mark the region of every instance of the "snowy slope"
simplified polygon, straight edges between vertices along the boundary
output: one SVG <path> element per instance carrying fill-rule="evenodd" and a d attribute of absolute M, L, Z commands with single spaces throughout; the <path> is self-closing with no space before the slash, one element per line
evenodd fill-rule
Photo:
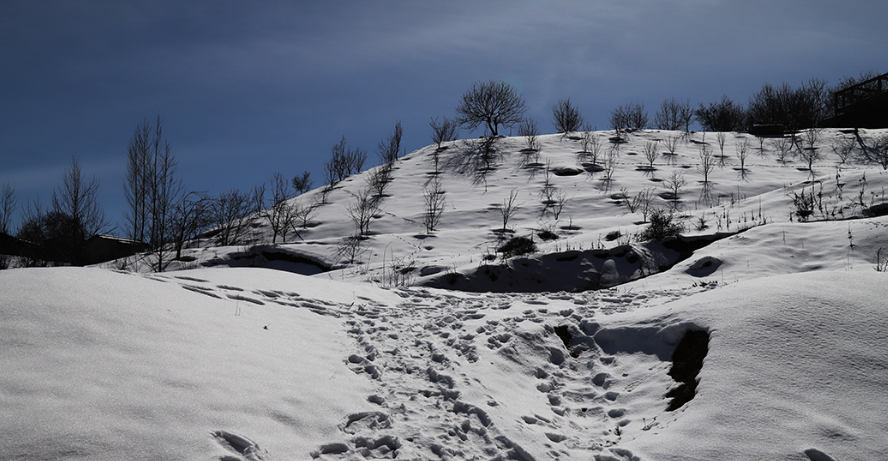
<path fill-rule="evenodd" d="M 345 459 L 706 460 L 710 459 L 873 460 L 888 452 L 884 391 L 888 386 L 888 330 L 885 273 L 874 270 L 876 252 L 888 246 L 885 217 L 864 217 L 870 207 L 880 204 L 888 174 L 859 156 L 841 165 L 829 148 L 829 139 L 845 135 L 828 129 L 812 174 L 790 155 L 785 166 L 747 134 L 727 135 L 726 154 L 733 155 L 735 139 L 749 138 L 755 147 L 743 173 L 733 156 L 711 173 L 709 185 L 695 169 L 702 133 L 679 145 L 674 161 L 658 160 L 651 171 L 640 156 L 645 142 L 679 134 L 644 130 L 622 144 L 612 181 L 578 159 L 579 141 L 558 135 L 544 136 L 539 163 L 530 165 L 521 138 L 502 138 L 496 168 L 479 170 L 462 140 L 440 152 L 441 171 L 433 176 L 433 146 L 401 158 L 357 259 L 349 264 L 338 250 L 355 229 L 345 210 L 366 182 L 367 173 L 350 178 L 332 189 L 300 241 L 268 246 L 268 226 L 257 220 L 252 237 L 264 246 L 194 247 L 187 251 L 196 260 L 164 274 L 132 273 L 99 268 L 20 269 L 0 272 L 0 428 L 0 459 L 211 459 L 218 460 Z M 614 197 L 624 187 L 630 195 L 655 186 L 655 206 L 676 208 L 697 248 L 637 240 L 644 219 Z M 694 399 L 669 412 L 667 393 L 680 385 L 670 376 L 674 353 L 687 331 L 704 331 L 709 337 Z M 422 190 L 434 176 L 441 178 L 447 204 L 439 229 L 428 235 L 422 225 Z M 533 235 L 540 251 L 508 260 L 490 259 L 504 236 Z M 806 223 L 798 221 L 789 194 L 804 189 L 820 194 L 821 205 Z M 558 219 L 541 201 L 549 163 L 549 183 L 570 197 Z M 658 196 L 672 171 L 684 171 L 688 182 L 676 202 Z M 520 206 L 504 231 L 498 208 L 513 190 Z M 337 269 L 308 277 L 291 272 L 318 272 L 307 260 Z M 536 233 L 543 228 L 557 233 L 558 240 L 541 241 Z M 262 251 L 299 257 L 268 262 Z M 317 200 L 318 190 L 293 200 Z M 704 139 L 718 154 L 713 133 Z M 593 280 L 603 289 L 587 290 Z"/>

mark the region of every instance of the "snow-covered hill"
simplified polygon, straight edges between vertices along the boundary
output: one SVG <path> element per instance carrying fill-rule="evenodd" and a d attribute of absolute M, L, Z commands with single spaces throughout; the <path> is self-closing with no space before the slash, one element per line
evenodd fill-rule
<path fill-rule="evenodd" d="M 634 133 L 618 145 L 599 132 L 603 150 L 596 163 L 583 154 L 578 136 L 543 135 L 539 158 L 524 149 L 523 138 L 501 138 L 491 165 L 481 163 L 470 141 L 458 141 L 437 152 L 433 145 L 398 160 L 366 239 L 349 239 L 356 231 L 347 211 L 373 172 L 352 176 L 325 193 L 318 189 L 292 201 L 321 204 L 299 240 L 271 245 L 268 225 L 256 220 L 251 236 L 259 245 L 190 248 L 191 261 L 161 275 L 97 268 L 18 269 L 0 272 L 0 370 L 0 459 L 371 459 L 670 460 L 753 459 L 820 460 L 881 459 L 888 450 L 884 392 L 888 385 L 887 283 L 876 254 L 888 246 L 885 217 L 867 217 L 881 205 L 888 175 L 859 152 L 843 164 L 830 147 L 833 140 L 852 135 L 828 129 L 820 140 L 812 174 L 797 147 L 780 162 L 772 144 L 746 134 L 727 134 L 723 167 L 719 158 L 706 183 L 698 169 L 701 145 L 721 154 L 715 133 L 696 133 L 650 165 L 643 152 L 648 141 L 663 144 L 682 133 L 650 130 Z M 672 210 L 685 227 L 684 239 L 645 243 L 637 237 L 647 225 L 640 208 L 630 213 L 621 193 L 631 198 L 647 188 L 654 207 Z M 425 230 L 423 193 L 437 180 L 446 200 L 440 223 L 432 233 Z M 496 250 L 512 236 L 531 236 L 539 250 L 504 261 Z M 800 222 L 792 197 L 805 191 L 815 201 L 808 222 Z M 678 171 L 687 182 L 673 201 L 664 185 Z M 741 171 L 735 151 L 744 139 L 752 150 Z M 516 209 L 504 227 L 502 209 L 514 193 Z M 666 394 L 683 386 L 691 401 L 674 401 Z M 610 181 L 604 158 L 617 146 Z M 543 202 L 554 197 L 564 209 Z"/>

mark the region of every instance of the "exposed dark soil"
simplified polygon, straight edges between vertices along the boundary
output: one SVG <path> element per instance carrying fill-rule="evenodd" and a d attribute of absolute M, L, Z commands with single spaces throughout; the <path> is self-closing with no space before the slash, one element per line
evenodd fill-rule
<path fill-rule="evenodd" d="M 667 393 L 666 397 L 672 399 L 667 407 L 667 411 L 674 411 L 693 399 L 696 393 L 697 383 L 697 376 L 702 368 L 704 359 L 708 353 L 709 333 L 701 330 L 689 330 L 678 344 L 672 356 L 673 364 L 668 374 L 676 381 L 681 384 Z"/>
<path fill-rule="evenodd" d="M 554 327 L 554 331 L 556 334 L 562 341 L 566 349 L 570 350 L 571 345 L 572 341 L 572 336 L 567 326 L 564 325 Z"/>

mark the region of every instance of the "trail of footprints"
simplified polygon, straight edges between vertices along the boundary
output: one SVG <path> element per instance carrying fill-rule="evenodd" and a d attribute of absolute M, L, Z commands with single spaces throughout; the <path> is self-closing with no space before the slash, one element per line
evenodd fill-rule
<path fill-rule="evenodd" d="M 345 321 L 358 349 L 344 361 L 351 370 L 375 381 L 378 391 L 367 400 L 379 406 L 379 411 L 350 414 L 340 429 L 351 438 L 320 446 L 311 456 L 324 460 L 362 458 L 435 459 L 537 459 L 502 433 L 495 422 L 488 409 L 498 404 L 492 396 L 484 402 L 468 402 L 460 391 L 474 384 L 459 368 L 480 359 L 482 348 L 506 355 L 514 352 L 508 345 L 523 340 L 548 356 L 549 365 L 528 373 L 552 413 L 522 415 L 520 423 L 540 427 L 546 440 L 531 443 L 549 447 L 552 460 L 570 456 L 566 449 L 582 450 L 597 459 L 629 460 L 639 459 L 618 445 L 628 430 L 647 431 L 658 427 L 657 419 L 634 416 L 621 397 L 644 384 L 651 376 L 665 375 L 666 366 L 652 367 L 648 376 L 635 377 L 622 373 L 615 357 L 601 356 L 591 337 L 598 326 L 589 320 L 596 315 L 628 310 L 646 303 L 648 296 L 605 292 L 597 296 L 561 294 L 539 295 L 483 295 L 477 299 L 430 293 L 420 289 L 399 290 L 404 302 L 397 307 L 363 306 Z M 522 322 L 538 323 L 547 336 L 536 338 L 515 326 Z M 560 341 L 555 327 L 569 325 L 573 337 L 567 345 Z M 685 295 L 677 293 L 662 293 L 657 303 Z M 491 311 L 509 309 L 519 315 L 491 316 Z M 548 309 L 556 300 L 560 309 Z M 531 308 L 518 310 L 519 305 Z"/>
<path fill-rule="evenodd" d="M 185 289 L 208 296 L 259 305 L 273 303 L 344 318 L 348 335 L 355 341 L 356 351 L 343 360 L 349 369 L 374 381 L 378 392 L 366 398 L 379 409 L 346 415 L 338 427 L 344 439 L 319 445 L 310 457 L 322 460 L 351 459 L 515 459 L 530 461 L 537 459 L 502 433 L 486 408 L 498 405 L 493 396 L 482 402 L 467 402 L 460 391 L 474 384 L 470 378 L 459 371 L 460 366 L 480 360 L 482 348 L 507 356 L 516 352 L 509 345 L 518 341 L 548 357 L 548 365 L 528 371 L 528 377 L 547 404 L 550 414 L 524 414 L 518 423 L 539 428 L 546 440 L 527 442 L 548 447 L 551 459 L 570 458 L 569 450 L 581 450 L 598 460 L 638 460 L 629 451 L 619 448 L 620 440 L 630 431 L 646 431 L 663 427 L 656 419 L 636 416 L 623 399 L 651 376 L 665 374 L 665 369 L 651 368 L 649 377 L 636 377 L 623 374 L 615 358 L 601 355 L 591 338 L 597 327 L 592 318 L 633 309 L 652 301 L 660 303 L 688 295 L 680 290 L 659 293 L 651 300 L 648 295 L 608 290 L 586 294 L 493 294 L 461 297 L 414 288 L 395 291 L 404 301 L 394 308 L 368 298 L 358 298 L 351 306 L 302 297 L 297 293 L 265 290 L 245 290 L 237 287 L 211 284 L 205 280 L 179 276 L 177 282 Z M 268 459 L 248 438 L 217 431 L 213 436 L 242 459 Z M 522 322 L 539 324 L 544 333 L 540 338 L 515 327 Z M 513 316 L 487 316 L 492 310 L 513 310 Z M 562 336 L 565 330 L 571 334 L 567 342 Z"/>
<path fill-rule="evenodd" d="M 515 445 L 496 431 L 490 416 L 484 408 L 463 400 L 459 388 L 470 384 L 466 375 L 455 372 L 454 361 L 473 362 L 478 360 L 477 347 L 474 343 L 474 335 L 463 332 L 463 321 L 484 317 L 477 308 L 467 307 L 451 308 L 443 307 L 462 304 L 455 298 L 427 298 L 424 292 L 413 293 L 399 292 L 406 299 L 396 308 L 371 307 L 356 311 L 354 316 L 346 321 L 348 332 L 355 340 L 360 351 L 345 359 L 349 368 L 376 381 L 378 393 L 368 397 L 368 401 L 379 406 L 379 412 L 365 412 L 349 415 L 339 429 L 349 436 L 346 441 L 323 445 L 311 456 L 322 459 L 349 459 L 356 455 L 367 458 L 428 459 L 485 459 L 496 458 L 516 449 Z"/>

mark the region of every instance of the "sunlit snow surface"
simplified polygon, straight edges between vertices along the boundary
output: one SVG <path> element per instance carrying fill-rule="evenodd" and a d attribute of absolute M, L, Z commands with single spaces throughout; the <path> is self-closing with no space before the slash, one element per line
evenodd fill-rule
<path fill-rule="evenodd" d="M 483 183 L 451 162 L 442 175 L 448 202 L 440 230 L 428 237 L 419 223 L 422 185 L 428 180 L 432 147 L 402 158 L 360 263 L 311 277 L 274 269 L 217 267 L 148 274 L 97 268 L 16 269 L 0 272 L 0 459 L 192 459 L 209 460 L 372 459 L 666 460 L 767 459 L 814 461 L 883 459 L 888 451 L 888 319 L 888 274 L 874 270 L 876 251 L 888 245 L 885 217 L 811 223 L 790 222 L 788 189 L 823 184 L 825 199 L 849 216 L 862 216 L 858 192 L 864 186 L 865 205 L 877 204 L 888 177 L 879 166 L 858 162 L 842 166 L 836 187 L 836 159 L 825 155 L 815 182 L 792 161 L 784 168 L 771 151 L 747 159 L 748 174 L 740 178 L 730 164 L 713 172 L 714 208 L 700 203 L 701 185 L 693 168 L 697 145 L 683 143 L 675 165 L 656 162 L 655 180 L 684 165 L 689 183 L 682 206 L 689 225 L 702 214 L 711 227 L 687 234 L 747 231 L 718 240 L 679 261 L 661 246 L 602 238 L 613 229 L 632 235 L 643 219 L 611 198 L 624 186 L 630 193 L 657 184 L 632 156 L 649 139 L 674 134 L 651 131 L 635 135 L 624 147 L 611 185 L 588 173 L 551 179 L 573 197 L 558 221 L 538 201 L 544 173 L 521 166 L 520 138 L 506 138 L 496 176 Z M 336 243 L 353 231 L 343 209 L 365 180 L 360 175 L 334 190 L 301 240 L 276 247 L 334 266 Z M 667 411 L 666 393 L 678 384 L 668 375 L 675 346 L 689 329 L 708 331 L 710 339 L 695 398 L 675 411 Z M 483 260 L 497 245 L 494 229 L 503 225 L 494 207 L 514 189 L 520 190 L 522 207 L 508 226 L 519 236 L 547 226 L 562 238 L 541 245 L 538 254 L 506 262 Z M 603 290 L 540 292 L 530 286 L 586 278 L 592 269 L 626 283 Z M 236 259 L 245 247 L 191 249 L 198 266 L 256 265 L 257 260 Z M 577 168 L 575 139 L 545 136 L 541 161 Z M 674 263 L 673 268 L 635 270 L 623 255 L 582 265 L 582 258 L 626 244 L 645 261 Z M 391 286 L 395 280 L 429 284 L 435 276 L 466 274 L 461 291 Z M 484 266 L 497 267 L 515 287 L 489 278 Z M 410 277 L 392 278 L 393 266 L 415 269 Z M 718 153 L 713 133 L 705 139 Z M 556 332 L 570 332 L 568 345 Z"/>

